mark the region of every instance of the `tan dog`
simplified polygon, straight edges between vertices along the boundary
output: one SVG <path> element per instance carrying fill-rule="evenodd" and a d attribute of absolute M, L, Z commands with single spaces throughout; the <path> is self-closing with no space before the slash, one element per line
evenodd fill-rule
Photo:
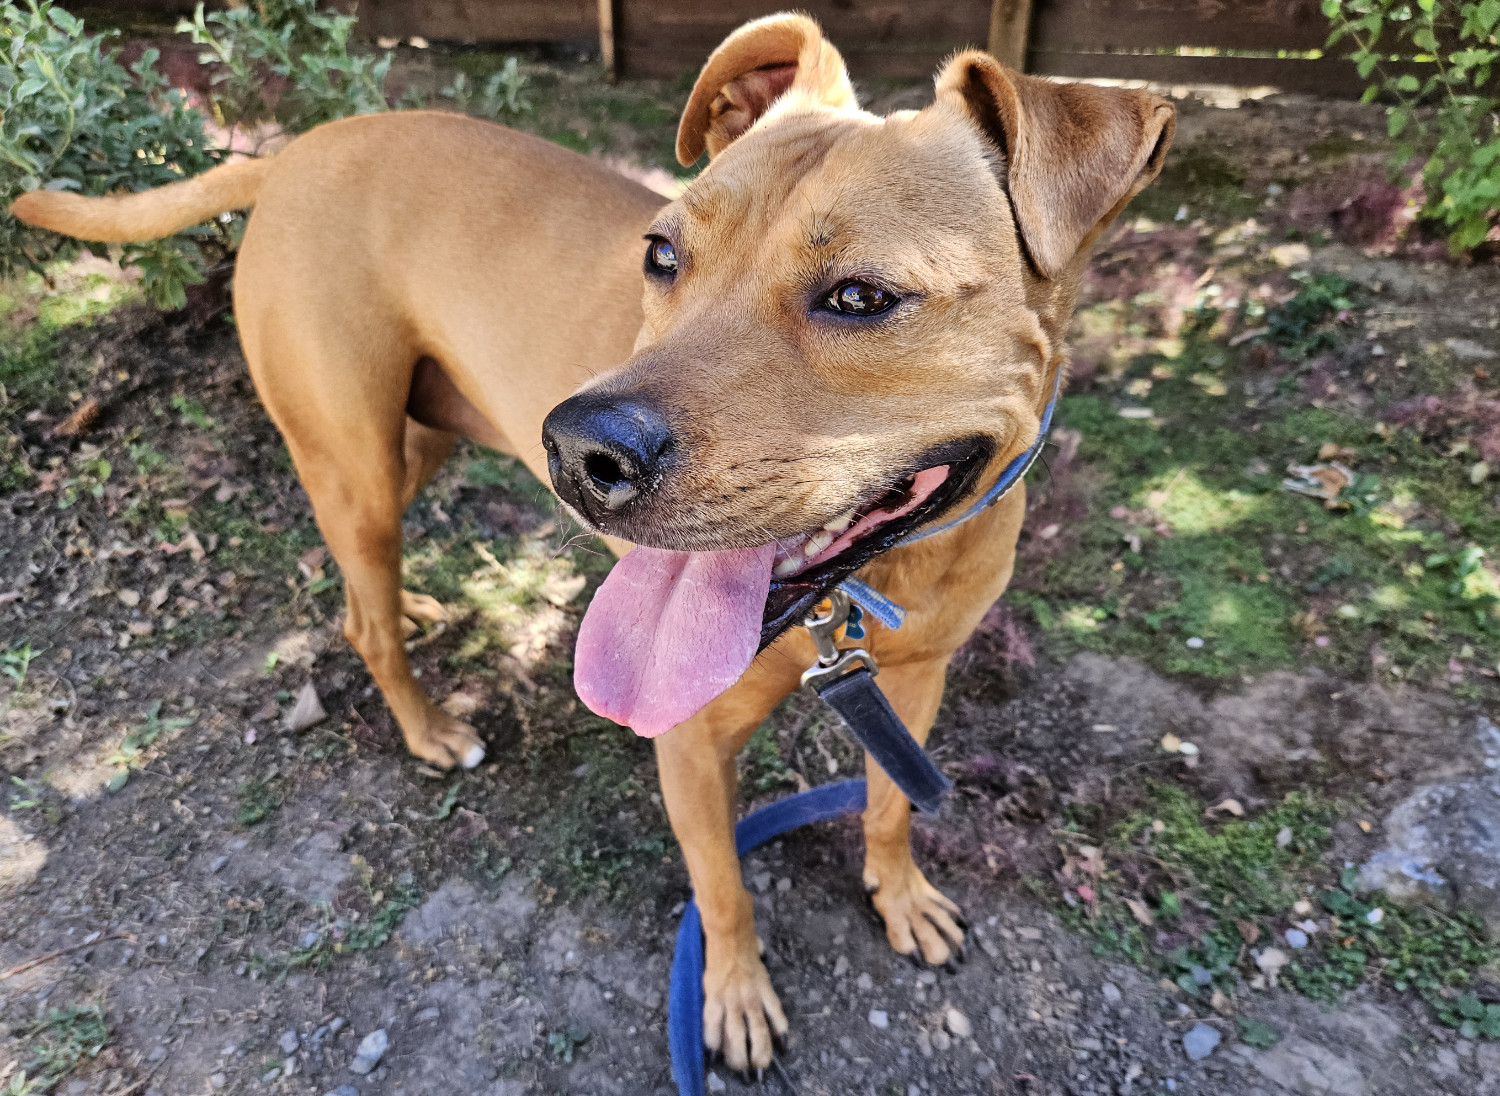
<path fill-rule="evenodd" d="M 578 646 L 579 692 L 599 711 L 657 738 L 663 793 L 701 908 L 706 940 L 705 1039 L 734 1068 L 765 1067 L 786 1020 L 766 973 L 734 850 L 735 753 L 815 658 L 809 637 L 789 625 L 851 570 L 909 610 L 902 629 L 870 628 L 883 691 L 919 741 L 937 714 L 948 660 L 1007 585 L 1024 508 L 1022 490 L 945 535 L 880 553 L 909 531 L 965 506 L 1037 437 L 1040 415 L 1065 360 L 1063 341 L 1086 252 L 1098 233 L 1158 171 L 1175 124 L 1171 105 L 1144 92 L 1056 84 L 1006 71 L 984 53 L 961 53 L 941 70 L 933 106 L 879 118 L 860 111 L 839 55 L 807 17 L 780 15 L 743 26 L 709 58 L 680 123 L 677 154 L 688 165 L 706 149 L 713 161 L 681 199 L 670 204 L 592 161 L 500 127 L 439 113 L 388 114 L 330 123 L 270 159 L 228 166 L 158 191 L 101 200 L 35 192 L 14 205 L 21 219 L 89 239 L 123 241 L 163 235 L 229 208 L 255 205 L 239 257 L 234 306 L 252 378 L 290 449 L 347 586 L 347 633 L 381 686 L 414 754 L 440 765 L 475 764 L 484 752 L 475 731 L 436 708 L 413 681 L 402 642 L 403 617 L 436 618 L 438 605 L 400 590 L 401 512 L 462 435 L 514 453 L 592 527 L 635 544 L 591 605 Z M 941 964 L 962 944 L 956 906 L 927 882 L 909 852 L 909 803 L 870 764 L 864 878 L 896 950 Z"/>

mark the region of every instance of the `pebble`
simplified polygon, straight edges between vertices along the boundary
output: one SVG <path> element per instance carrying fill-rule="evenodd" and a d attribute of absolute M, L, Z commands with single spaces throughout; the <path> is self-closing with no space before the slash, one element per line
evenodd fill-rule
<path fill-rule="evenodd" d="M 1207 1058 L 1221 1042 L 1221 1035 L 1214 1027 L 1200 1023 L 1193 1026 L 1183 1037 L 1184 1051 L 1191 1060 L 1198 1061 Z"/>
<path fill-rule="evenodd" d="M 212 1089 L 216 1090 L 220 1090 L 226 1087 L 228 1083 L 228 1079 L 226 1074 L 222 1072 L 216 1072 L 209 1077 L 209 1083 Z"/>
<path fill-rule="evenodd" d="M 213 860 L 209 867 L 209 873 L 216 874 L 222 870 L 227 864 L 229 859 L 228 855 L 221 855 Z"/>
<path fill-rule="evenodd" d="M 889 1026 L 889 1018 L 888 1014 L 885 1010 L 873 1009 L 868 1013 L 868 1021 L 871 1026 L 879 1030 L 886 1030 Z"/>
<path fill-rule="evenodd" d="M 920 984 L 929 986 L 937 984 L 937 976 L 933 971 L 924 969 L 917 973 L 916 979 Z"/>
<path fill-rule="evenodd" d="M 840 955 L 836 960 L 833 969 L 833 976 L 836 978 L 841 978 L 846 975 L 849 969 L 849 962 L 846 956 Z"/>
<path fill-rule="evenodd" d="M 1307 933 L 1300 929 L 1296 928 L 1288 928 L 1285 933 L 1285 937 L 1288 944 L 1295 949 L 1302 949 L 1308 947 L 1309 939 Z"/>
<path fill-rule="evenodd" d="M 856 980 L 856 985 L 857 989 L 863 992 L 870 992 L 873 988 L 873 980 L 868 973 L 861 973 Z"/>
<path fill-rule="evenodd" d="M 283 1053 L 289 1055 L 295 1053 L 299 1046 L 299 1039 L 296 1031 L 290 1029 L 282 1033 L 278 1041 L 278 1045 Z"/>
<path fill-rule="evenodd" d="M 1195 965 L 1190 968 L 1190 976 L 1196 984 L 1202 986 L 1207 985 L 1211 982 L 1213 977 L 1211 972 L 1206 968 L 1200 965 Z"/>
<path fill-rule="evenodd" d="M 1123 996 L 1121 991 L 1118 986 L 1111 982 L 1104 982 L 1101 987 L 1101 992 L 1104 999 L 1109 1005 L 1117 1005 L 1122 1002 Z"/>
<path fill-rule="evenodd" d="M 441 1015 L 440 1008 L 433 1006 L 421 1010 L 414 1016 L 414 1021 L 418 1023 L 431 1022 L 440 1019 Z"/>
<path fill-rule="evenodd" d="M 320 938 L 320 932 L 315 929 L 311 929 L 305 932 L 301 940 L 301 946 L 304 950 L 313 948 L 318 942 Z"/>
<path fill-rule="evenodd" d="M 272 1067 L 260 1076 L 260 1083 L 269 1085 L 280 1078 L 282 1071 L 280 1067 Z"/>
<path fill-rule="evenodd" d="M 357 1048 L 356 1054 L 349 1068 L 354 1072 L 362 1075 L 370 1073 L 376 1066 L 388 1048 L 389 1043 L 386 1029 L 377 1029 L 364 1037 Z"/>
<path fill-rule="evenodd" d="M 147 1055 L 145 1060 L 149 1063 L 155 1063 L 164 1060 L 168 1054 L 167 1048 L 161 1045 L 156 1045 Z"/>
<path fill-rule="evenodd" d="M 328 1024 L 328 1031 L 332 1034 L 336 1034 L 342 1030 L 347 1024 L 347 1020 L 342 1017 L 336 1017 Z"/>
<path fill-rule="evenodd" d="M 711 1093 L 723 1093 L 727 1091 L 727 1086 L 724 1080 L 719 1077 L 716 1072 L 708 1072 L 706 1079 L 706 1083 L 707 1091 Z"/>
<path fill-rule="evenodd" d="M 354 1085 L 343 1085 L 325 1093 L 324 1096 L 360 1096 L 359 1090 Z"/>
<path fill-rule="evenodd" d="M 967 1039 L 972 1037 L 973 1031 L 972 1023 L 963 1012 L 955 1007 L 949 1007 L 945 1014 L 945 1025 L 950 1033 L 955 1037 L 961 1039 Z"/>

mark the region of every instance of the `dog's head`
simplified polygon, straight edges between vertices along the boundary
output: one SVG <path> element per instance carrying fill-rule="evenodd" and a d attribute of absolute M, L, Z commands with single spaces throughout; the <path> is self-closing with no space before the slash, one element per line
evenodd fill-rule
<path fill-rule="evenodd" d="M 806 16 L 778 15 L 744 25 L 711 54 L 678 128 L 677 157 L 690 165 L 706 150 L 712 162 L 683 194 L 659 213 L 643 241 L 644 322 L 633 357 L 553 410 L 544 433 L 554 487 L 569 506 L 598 530 L 653 548 L 739 560 L 769 592 L 757 622 L 757 644 L 769 643 L 832 585 L 912 530 L 960 506 L 1032 442 L 1063 353 L 1062 341 L 1085 253 L 1100 231 L 1158 171 L 1174 126 L 1171 104 L 1144 92 L 1054 83 L 1008 71 L 983 52 L 960 53 L 941 70 L 933 105 L 880 118 L 860 110 L 840 55 Z"/>

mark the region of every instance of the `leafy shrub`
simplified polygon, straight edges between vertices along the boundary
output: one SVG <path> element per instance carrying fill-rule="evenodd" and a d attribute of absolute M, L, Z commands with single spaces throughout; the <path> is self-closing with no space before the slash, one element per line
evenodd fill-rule
<path fill-rule="evenodd" d="M 1368 103 L 1383 94 L 1394 102 L 1387 108 L 1389 135 L 1397 141 L 1392 153 L 1392 168 L 1401 169 L 1422 149 L 1431 149 L 1421 172 L 1426 194 L 1423 217 L 1441 224 L 1455 254 L 1476 247 L 1493 233 L 1500 204 L 1500 85 L 1491 80 L 1500 51 L 1500 0 L 1322 0 L 1322 10 L 1333 24 L 1328 46 L 1347 41 L 1361 79 L 1376 78 L 1363 95 Z M 1422 62 L 1431 66 L 1425 75 L 1386 71 L 1384 65 L 1395 60 Z M 1417 109 L 1425 101 L 1437 104 L 1431 111 Z"/>
<path fill-rule="evenodd" d="M 256 3 L 205 14 L 204 4 L 199 3 L 192 19 L 180 20 L 176 29 L 204 48 L 199 62 L 217 67 L 212 80 L 211 105 L 217 119 L 229 126 L 274 120 L 290 131 L 301 132 L 327 121 L 350 115 L 376 113 L 390 108 L 384 85 L 393 59 L 389 51 L 379 57 L 349 51 L 349 44 L 357 21 L 354 16 L 318 11 L 318 0 L 260 0 Z"/>
<path fill-rule="evenodd" d="M 198 174 L 220 161 L 224 151 L 211 148 L 207 120 L 154 69 L 159 51 L 149 50 L 128 69 L 104 35 L 86 36 L 81 21 L 47 0 L 0 6 L 0 206 L 0 278 L 31 270 L 46 277 L 48 266 L 75 258 L 83 249 L 106 255 L 105 249 L 20 223 L 8 213 L 9 204 L 23 191 L 40 188 L 71 190 L 90 195 L 143 190 Z M 254 0 L 224 11 L 206 12 L 203 3 L 176 27 L 202 49 L 198 59 L 213 68 L 207 106 L 217 124 L 230 129 L 267 124 L 295 133 L 340 117 L 384 111 L 393 107 L 386 89 L 392 54 L 372 55 L 352 47 L 356 18 L 318 7 L 320 0 Z M 129 245 L 116 253 L 122 265 L 139 267 L 146 296 L 162 308 L 182 307 L 188 286 L 200 283 L 235 249 L 242 221 L 226 217 L 165 240 Z M 514 58 L 476 89 L 462 74 L 440 93 L 459 109 L 491 117 L 530 110 L 524 91 L 529 81 Z M 408 95 L 397 106 L 420 106 L 420 97 Z"/>
<path fill-rule="evenodd" d="M 8 213 L 8 206 L 21 192 L 42 187 L 99 196 L 119 189 L 138 190 L 178 180 L 211 167 L 218 158 L 207 146 L 203 120 L 154 68 L 158 51 L 148 50 L 128 69 L 120 62 L 117 49 L 105 48 L 105 35 L 85 36 L 79 19 L 43 0 L 30 0 L 25 7 L 7 3 L 0 11 L 0 205 L 0 277 L 29 270 L 44 273 L 48 264 L 76 257 L 88 245 L 21 223 Z M 193 238 L 152 242 L 127 249 L 122 259 L 142 266 L 146 293 L 163 308 L 182 305 L 185 285 L 202 280 L 199 270 L 209 261 Z"/>

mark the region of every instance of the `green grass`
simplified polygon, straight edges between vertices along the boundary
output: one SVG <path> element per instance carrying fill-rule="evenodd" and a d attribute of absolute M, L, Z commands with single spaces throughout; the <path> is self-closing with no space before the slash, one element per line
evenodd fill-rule
<path fill-rule="evenodd" d="M 1092 836 L 1075 821 L 1063 873 L 1069 884 L 1064 918 L 1096 938 L 1098 954 L 1120 954 L 1171 979 L 1188 998 L 1206 1001 L 1215 992 L 1234 994 L 1259 973 L 1255 952 L 1276 946 L 1289 959 L 1279 980 L 1315 1000 L 1332 1003 L 1365 982 L 1382 981 L 1400 992 L 1413 992 L 1430 1004 L 1439 1020 L 1470 1037 L 1500 1038 L 1500 1008 L 1480 1001 L 1471 988 L 1476 972 L 1500 959 L 1500 943 L 1487 938 L 1481 921 L 1471 915 L 1391 906 L 1382 893 L 1358 893 L 1356 869 L 1337 870 L 1329 861 L 1336 804 L 1311 794 L 1294 792 L 1256 817 L 1210 820 L 1202 803 L 1179 787 L 1152 783 L 1139 792 L 1137 808 Z M 1322 923 L 1304 950 L 1285 944 L 1285 928 L 1309 918 Z M 1275 1031 L 1254 1030 L 1245 1041 L 1275 1042 Z"/>
<path fill-rule="evenodd" d="M 1247 172 L 1204 142 L 1173 148 L 1155 182 L 1134 199 L 1124 216 L 1144 216 L 1157 221 L 1173 221 L 1180 206 L 1187 205 L 1189 217 L 1234 220 L 1250 216 L 1259 208 L 1260 200 L 1244 190 Z"/>
<path fill-rule="evenodd" d="M 1441 682 L 1453 658 L 1474 667 L 1500 662 L 1500 572 L 1486 549 L 1500 543 L 1500 513 L 1492 505 L 1493 488 L 1469 481 L 1467 461 L 1441 453 L 1414 433 L 1309 404 L 1291 393 L 1256 404 L 1243 395 L 1258 367 L 1247 362 L 1249 348 L 1229 349 L 1221 342 L 1218 313 L 1205 309 L 1185 327 L 1179 354 L 1142 354 L 1116 382 L 1127 398 L 1104 386 L 1063 400 L 1059 424 L 1081 432 L 1079 480 L 1088 484 L 1085 516 L 1065 530 L 1062 547 L 1019 578 L 1011 600 L 1030 609 L 1055 648 L 1132 655 L 1170 672 L 1226 677 L 1311 663 L 1362 677 L 1374 666 L 1425 681 Z M 1360 292 L 1341 279 L 1313 277 L 1273 315 L 1269 339 L 1293 379 L 1303 358 L 1341 338 L 1342 319 Z M 1359 477 L 1332 508 L 1281 486 L 1287 464 L 1315 464 L 1325 444 L 1346 448 Z M 1151 408 L 1150 420 L 1120 417 L 1121 403 Z"/>
<path fill-rule="evenodd" d="M 95 1057 L 112 1041 L 113 1036 L 101 1004 L 85 1007 L 73 1005 L 50 1009 L 40 1021 L 19 1033 L 21 1044 L 24 1048 L 22 1063 L 23 1074 L 30 1079 L 19 1088 L 20 1092 L 44 1092 L 53 1088 L 86 1061 Z"/>

